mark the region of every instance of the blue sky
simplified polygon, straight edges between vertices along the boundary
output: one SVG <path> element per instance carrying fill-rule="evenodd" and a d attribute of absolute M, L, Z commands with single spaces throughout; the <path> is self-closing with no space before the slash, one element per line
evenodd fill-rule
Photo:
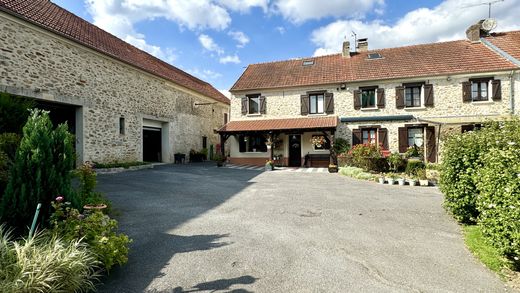
<path fill-rule="evenodd" d="M 369 37 L 369 48 L 373 49 L 464 38 L 464 31 L 469 25 L 487 16 L 487 6 L 479 6 L 481 0 L 434 0 L 422 1 L 354 0 L 350 1 L 340 0 L 316 1 L 310 0 L 90 0 L 51 0 L 55 3 L 110 32 L 122 39 L 210 83 L 224 92 L 230 88 L 248 64 L 335 53 L 340 51 L 344 37 L 353 40 L 351 32 L 356 31 L 358 38 Z M 498 21 L 497 31 L 520 29 L 520 22 L 516 16 L 520 14 L 520 0 L 506 0 L 493 6 L 493 15 Z"/>

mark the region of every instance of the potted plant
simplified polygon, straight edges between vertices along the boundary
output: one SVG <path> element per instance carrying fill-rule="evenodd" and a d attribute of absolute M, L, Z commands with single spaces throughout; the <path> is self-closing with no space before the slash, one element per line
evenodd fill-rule
<path fill-rule="evenodd" d="M 274 170 L 274 166 L 273 161 L 269 160 L 267 160 L 265 166 L 265 171 L 272 171 Z"/>
<path fill-rule="evenodd" d="M 328 169 L 329 173 L 337 173 L 338 171 L 338 166 L 334 164 L 329 164 Z"/>
<path fill-rule="evenodd" d="M 214 157 L 215 162 L 216 160 L 217 167 L 222 167 L 224 164 L 224 157 L 221 155 L 217 153 Z"/>
<path fill-rule="evenodd" d="M 401 177 L 397 179 L 398 185 L 403 186 L 405 185 L 405 179 L 402 177 Z"/>
<path fill-rule="evenodd" d="M 409 178 L 408 181 L 409 185 L 412 186 L 416 186 L 417 184 L 417 179 L 413 176 Z"/>
<path fill-rule="evenodd" d="M 393 185 L 395 182 L 397 178 L 398 177 L 394 174 L 391 174 L 389 179 L 388 177 L 388 183 L 389 185 Z"/>
<path fill-rule="evenodd" d="M 378 180 L 379 180 L 379 184 L 384 184 L 385 182 L 385 178 L 384 173 L 380 173 L 380 176 Z"/>
<path fill-rule="evenodd" d="M 424 169 L 422 169 L 418 171 L 417 174 L 419 178 L 419 182 L 420 186 L 428 186 L 429 184 L 429 179 L 428 181 L 426 174 L 426 170 Z"/>

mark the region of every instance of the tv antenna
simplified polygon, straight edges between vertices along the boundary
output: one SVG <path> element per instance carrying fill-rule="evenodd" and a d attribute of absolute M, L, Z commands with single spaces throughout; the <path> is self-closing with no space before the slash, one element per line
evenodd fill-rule
<path fill-rule="evenodd" d="M 487 5 L 488 7 L 488 18 L 491 18 L 491 15 L 492 5 L 502 2 L 504 2 L 504 0 L 496 0 L 494 1 L 482 2 L 482 3 L 465 6 L 461 7 L 464 8 L 468 8 L 480 6 Z"/>

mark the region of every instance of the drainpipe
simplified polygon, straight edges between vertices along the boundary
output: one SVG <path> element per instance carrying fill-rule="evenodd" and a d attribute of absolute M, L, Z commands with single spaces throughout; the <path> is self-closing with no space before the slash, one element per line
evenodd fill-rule
<path fill-rule="evenodd" d="M 509 77 L 510 79 L 510 106 L 511 114 L 514 115 L 515 113 L 515 78 L 514 80 L 515 74 L 515 70 L 512 70 Z"/>

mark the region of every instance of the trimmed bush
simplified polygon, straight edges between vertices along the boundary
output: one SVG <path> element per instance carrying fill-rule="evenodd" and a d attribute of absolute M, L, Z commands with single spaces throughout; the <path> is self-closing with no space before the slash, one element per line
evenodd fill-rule
<path fill-rule="evenodd" d="M 355 146 L 347 153 L 352 156 L 352 165 L 356 167 L 362 168 L 367 171 L 384 172 L 388 169 L 388 164 L 386 158 L 383 158 L 380 147 L 375 144 L 360 144 Z"/>
<path fill-rule="evenodd" d="M 2 221 L 8 223 L 10 227 L 14 228 L 17 234 L 23 234 L 31 223 L 37 204 L 42 203 L 40 223 L 45 223 L 50 214 L 50 203 L 58 195 L 67 196 L 75 206 L 80 205 L 71 188 L 71 173 L 74 163 L 73 137 L 67 130 L 67 126 L 63 124 L 53 130 L 51 121 L 48 112 L 33 109 L 29 118 L 23 129 L 23 137 L 17 151 L 14 164 L 10 171 L 9 181 L 4 195 L 1 200 L 0 207 L 0 217 Z"/>
<path fill-rule="evenodd" d="M 440 189 L 445 195 L 444 205 L 460 223 L 475 223 L 479 214 L 476 206 L 476 202 L 478 191 L 473 178 L 482 166 L 481 155 L 487 151 L 488 147 L 486 142 L 484 132 L 469 132 L 455 135 L 447 139 L 443 148 L 443 158 L 441 166 Z"/>
<path fill-rule="evenodd" d="M 0 225 L 0 292 L 10 293 L 25 292 L 88 292 L 95 289 L 94 283 L 98 277 L 98 262 L 93 254 L 80 241 L 65 242 L 57 237 L 41 233 L 36 235 L 31 239 L 16 241 L 12 240 L 9 233 L 5 231 L 4 227 Z"/>
<path fill-rule="evenodd" d="M 425 169 L 425 165 L 423 161 L 419 160 L 409 159 L 406 164 L 406 166 L 405 173 L 410 176 L 417 177 L 421 171 L 421 170 Z"/>

